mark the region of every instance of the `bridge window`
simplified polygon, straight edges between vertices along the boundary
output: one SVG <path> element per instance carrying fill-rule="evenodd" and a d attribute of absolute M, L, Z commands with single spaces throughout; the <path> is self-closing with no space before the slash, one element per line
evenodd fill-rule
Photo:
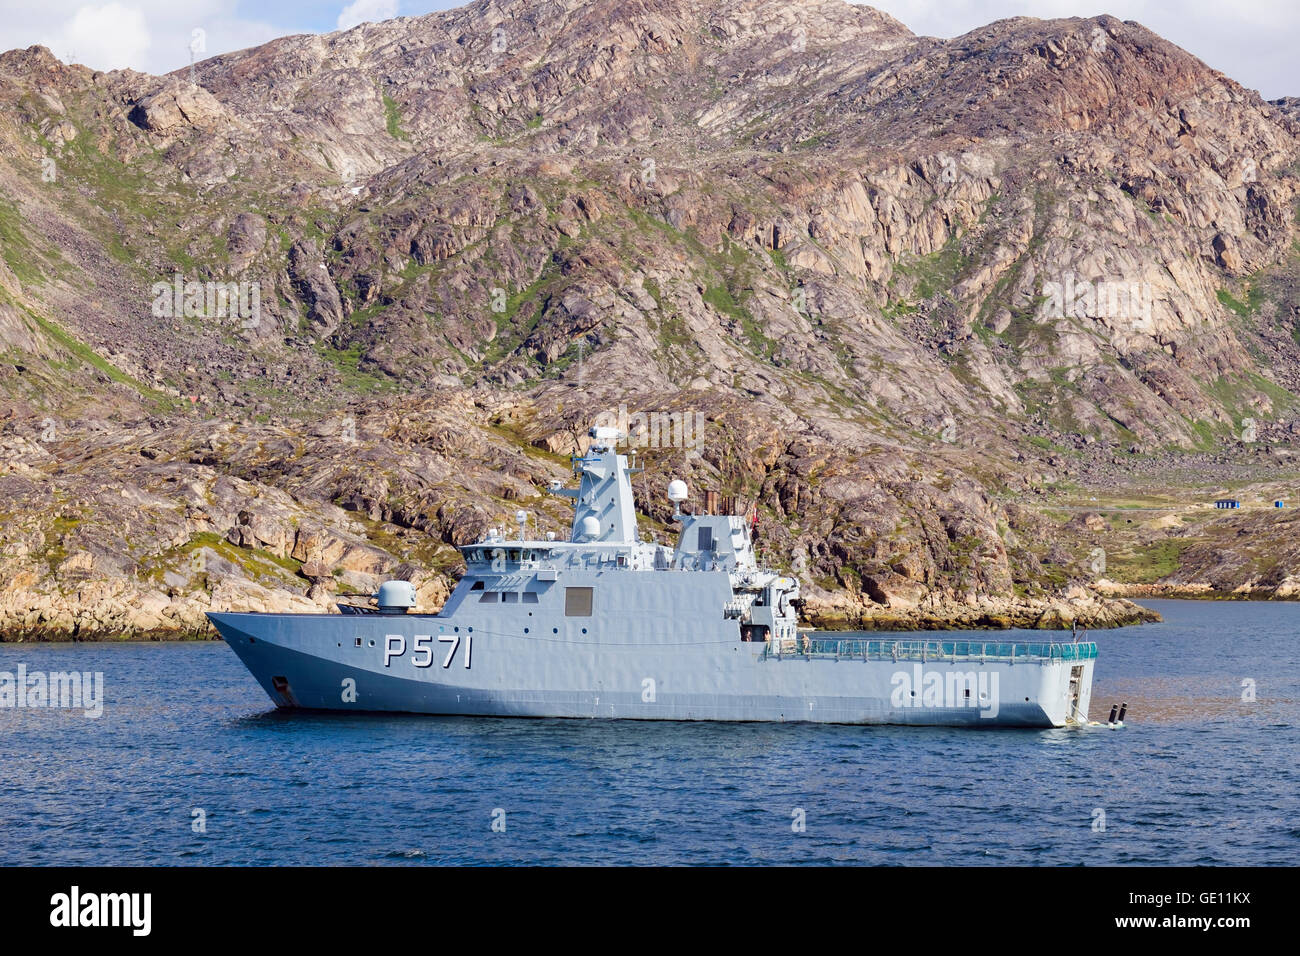
<path fill-rule="evenodd" d="M 480 596 L 480 603 L 495 603 L 497 599 L 497 592 L 486 592 Z"/>
<path fill-rule="evenodd" d="M 713 529 L 709 526 L 701 526 L 698 530 L 698 541 L 697 550 L 701 552 L 708 552 L 714 550 L 713 535 Z"/>
<path fill-rule="evenodd" d="M 479 580 L 473 583 L 471 587 L 471 591 L 479 591 L 483 590 L 485 585 L 484 581 Z"/>
<path fill-rule="evenodd" d="M 502 597 L 503 603 L 519 603 L 519 594 L 516 592 L 503 592 Z"/>
<path fill-rule="evenodd" d="M 523 603 L 530 603 L 535 604 L 539 603 L 539 597 L 537 593 L 533 592 L 523 592 Z"/>
<path fill-rule="evenodd" d="M 592 615 L 592 599 L 593 589 L 589 587 L 566 587 L 565 616 L 584 616 L 588 617 Z"/>

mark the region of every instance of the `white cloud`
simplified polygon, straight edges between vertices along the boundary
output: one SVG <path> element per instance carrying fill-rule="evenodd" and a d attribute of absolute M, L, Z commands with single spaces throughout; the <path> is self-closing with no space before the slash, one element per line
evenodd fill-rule
<path fill-rule="evenodd" d="M 129 68 L 160 74 L 188 65 L 194 30 L 203 30 L 205 52 L 198 53 L 200 58 L 253 46 L 295 31 L 239 15 L 239 0 L 85 0 L 0 0 L 0 51 L 38 44 L 45 45 L 62 61 L 79 63 L 101 70 Z"/>
<path fill-rule="evenodd" d="M 88 63 L 116 63 L 138 69 L 146 68 L 151 39 L 143 12 L 137 7 L 126 7 L 119 3 L 114 2 L 99 6 L 82 6 L 63 29 L 60 40 L 80 61 Z"/>
<path fill-rule="evenodd" d="M 356 0 L 343 8 L 337 19 L 337 29 L 346 30 L 365 22 L 378 22 L 396 17 L 399 7 L 399 0 Z"/>
<path fill-rule="evenodd" d="M 1060 0 L 869 0 L 868 4 L 889 13 L 917 34 L 952 38 L 999 19 L 1018 16 L 1045 18 L 1091 17 L 1107 13 L 1124 20 L 1135 20 L 1246 86 L 1259 90 L 1267 98 L 1300 94 L 1300 80 L 1294 68 L 1294 51 L 1300 44 L 1300 7 L 1290 0 Z"/>

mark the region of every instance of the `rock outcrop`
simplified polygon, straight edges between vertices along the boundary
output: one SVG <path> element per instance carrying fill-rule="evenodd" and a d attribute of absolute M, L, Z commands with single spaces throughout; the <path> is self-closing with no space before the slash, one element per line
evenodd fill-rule
<path fill-rule="evenodd" d="M 1212 534 L 1204 544 L 1236 554 L 1213 576 L 1194 547 L 1129 538 L 1099 505 L 1080 517 L 1046 508 L 1057 497 L 1111 493 L 1131 477 L 1152 491 L 1191 481 L 1180 461 L 1260 455 L 1293 472 L 1300 421 L 1300 262 L 1295 251 L 1300 127 L 1291 101 L 1267 102 L 1136 23 L 1109 18 L 1002 21 L 951 40 L 920 37 L 878 10 L 832 0 L 482 0 L 457 10 L 272 41 L 161 78 L 64 65 L 40 47 L 0 54 L 0 378 L 1 631 L 22 634 L 198 631 L 207 606 L 321 605 L 406 567 L 434 605 L 458 573 L 455 548 L 521 505 L 561 531 L 565 518 L 541 495 L 598 414 L 637 419 L 649 483 L 680 475 L 759 507 L 765 555 L 803 577 L 823 623 L 1054 627 L 1074 618 L 1100 625 L 1135 619 L 1136 609 L 1100 599 L 1094 550 L 1188 558 L 1187 581 L 1234 589 L 1256 575 L 1241 546 Z M 667 506 L 647 486 L 637 504 L 663 535 Z M 1277 540 L 1276 593 L 1300 570 Z"/>

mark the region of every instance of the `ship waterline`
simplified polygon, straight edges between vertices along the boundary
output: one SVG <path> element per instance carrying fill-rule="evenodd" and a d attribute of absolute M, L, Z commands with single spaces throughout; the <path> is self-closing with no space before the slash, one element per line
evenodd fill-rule
<path fill-rule="evenodd" d="M 829 639 L 797 629 L 798 581 L 757 565 L 751 539 L 752 520 L 729 514 L 683 514 L 686 486 L 676 481 L 669 488 L 681 528 L 676 548 L 638 540 L 630 479 L 634 469 L 615 447 L 616 435 L 593 428 L 593 449 L 573 462 L 580 488 L 550 490 L 576 500 L 570 541 L 529 540 L 522 511 L 519 538 L 508 540 L 496 532 L 462 549 L 468 570 L 437 615 L 410 613 L 414 593 L 393 581 L 381 588 L 377 608 L 344 607 L 345 614 L 210 613 L 209 618 L 278 707 L 287 709 L 385 711 L 446 715 L 1048 727 L 1087 723 L 1096 645 Z"/>

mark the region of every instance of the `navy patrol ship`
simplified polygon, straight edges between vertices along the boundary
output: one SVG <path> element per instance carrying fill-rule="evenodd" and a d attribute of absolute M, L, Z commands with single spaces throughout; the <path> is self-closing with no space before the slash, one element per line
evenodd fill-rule
<path fill-rule="evenodd" d="M 1086 723 L 1097 645 L 840 637 L 798 628 L 799 584 L 792 576 L 758 566 L 747 519 L 732 514 L 684 513 L 689 489 L 678 479 L 667 488 L 680 529 L 675 549 L 638 538 L 628 457 L 618 452 L 619 431 L 593 427 L 589 450 L 572 461 L 578 488 L 552 484 L 551 492 L 574 499 L 575 509 L 569 541 L 528 539 L 526 513 L 518 512 L 519 536 L 508 540 L 498 529 L 461 549 L 467 569 L 439 614 L 416 613 L 414 586 L 402 580 L 382 583 L 374 607 L 341 606 L 342 614 L 210 613 L 208 617 L 278 707 L 290 709 L 384 711 L 455 715 L 1047 727 Z"/>

